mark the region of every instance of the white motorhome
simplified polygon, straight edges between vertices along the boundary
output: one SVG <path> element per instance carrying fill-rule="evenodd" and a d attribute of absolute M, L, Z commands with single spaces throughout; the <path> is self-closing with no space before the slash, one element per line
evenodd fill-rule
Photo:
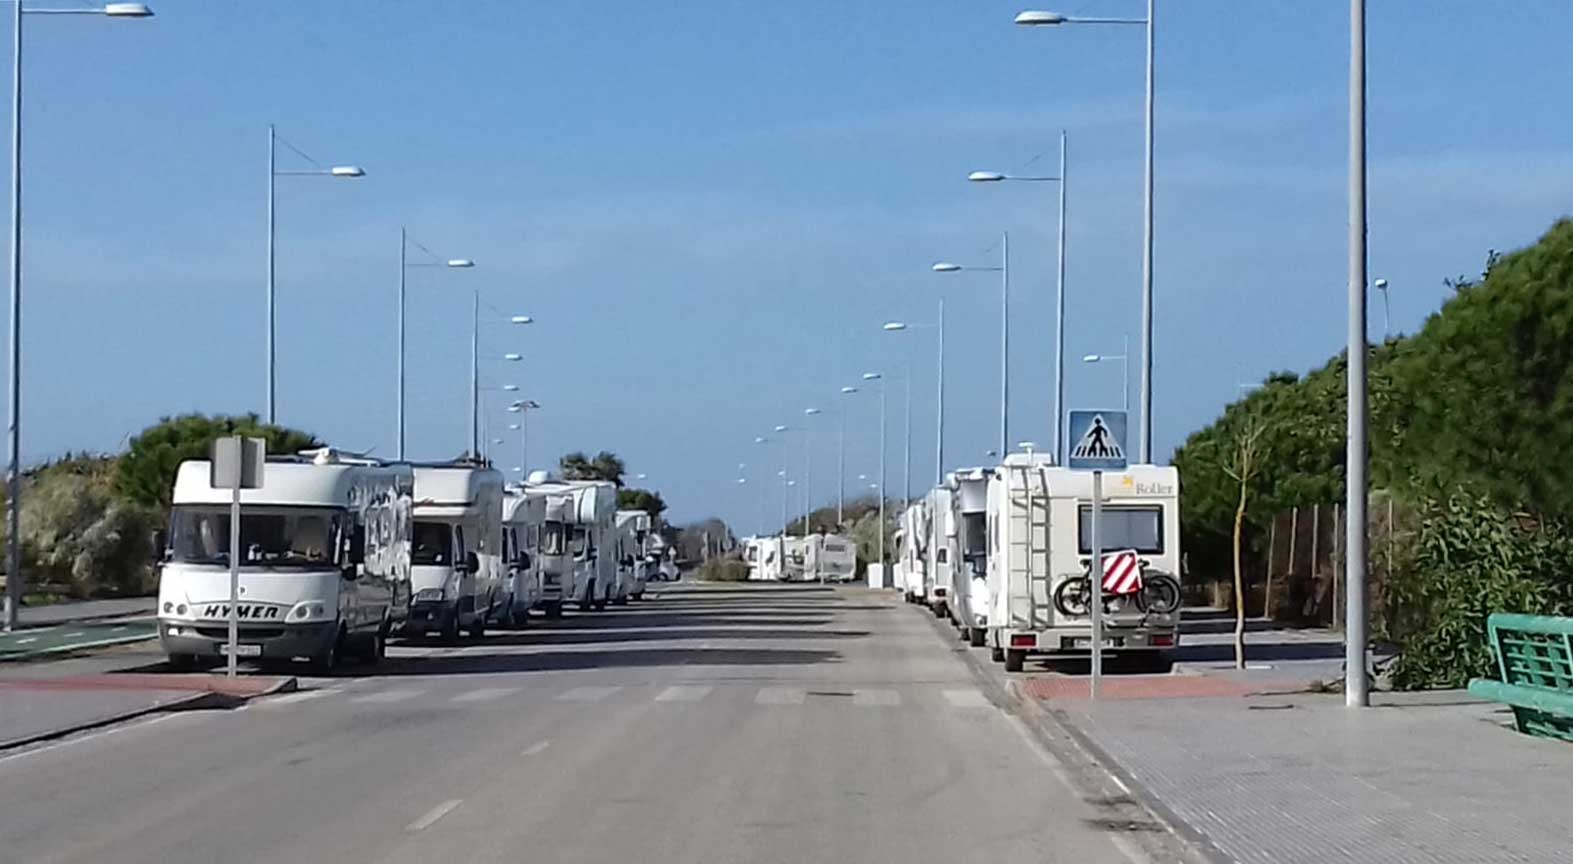
<path fill-rule="evenodd" d="M 928 536 L 928 513 L 925 501 L 917 501 L 904 509 L 900 518 L 900 527 L 897 537 L 897 562 L 898 585 L 903 591 L 908 602 L 913 603 L 925 602 L 928 581 L 926 544 Z"/>
<path fill-rule="evenodd" d="M 413 596 L 405 631 L 416 636 L 435 631 L 446 641 L 455 641 L 463 629 L 476 638 L 483 637 L 487 621 L 499 612 L 504 578 L 502 510 L 504 480 L 500 472 L 487 467 L 461 462 L 415 466 L 411 566 Z"/>
<path fill-rule="evenodd" d="M 936 617 L 948 617 L 951 613 L 950 607 L 955 559 L 950 545 L 957 532 L 953 509 L 954 500 L 952 491 L 948 486 L 932 488 L 924 500 L 927 514 L 926 564 L 929 577 L 925 582 L 925 601 Z"/>
<path fill-rule="evenodd" d="M 843 535 L 825 533 L 810 536 L 806 547 L 805 578 L 810 581 L 847 582 L 854 578 L 856 566 L 856 545 Z"/>
<path fill-rule="evenodd" d="M 783 539 L 778 536 L 745 538 L 745 562 L 749 567 L 749 581 L 780 581 L 783 574 Z"/>
<path fill-rule="evenodd" d="M 618 583 L 614 541 L 616 485 L 606 481 L 568 481 L 551 479 L 543 472 L 532 472 L 527 494 L 538 494 L 547 499 L 542 542 L 543 611 L 550 618 L 559 617 L 564 603 L 575 603 L 582 610 L 601 609 L 614 598 Z"/>
<path fill-rule="evenodd" d="M 994 472 L 987 468 L 961 469 L 947 476 L 947 485 L 951 492 L 952 517 L 954 530 L 948 538 L 949 554 L 954 563 L 949 607 L 952 619 L 974 647 L 985 646 L 989 617 L 989 602 L 987 572 L 988 552 L 987 513 L 987 494 L 989 479 Z"/>
<path fill-rule="evenodd" d="M 804 581 L 806 568 L 808 539 L 801 536 L 793 536 L 787 535 L 783 541 L 784 554 L 781 580 L 786 581 Z"/>
<path fill-rule="evenodd" d="M 327 449 L 292 456 L 269 457 L 260 488 L 241 491 L 238 656 L 268 659 L 308 658 L 320 671 L 330 671 L 346 652 L 373 659 L 382 657 L 387 636 L 405 617 L 410 593 L 410 517 L 413 480 L 410 467 L 349 458 Z M 228 643 L 231 490 L 211 487 L 209 461 L 193 460 L 180 464 L 173 491 L 170 530 L 159 577 L 158 621 L 161 647 L 175 665 L 192 665 L 198 658 L 224 656 Z"/>
<path fill-rule="evenodd" d="M 627 596 L 633 599 L 642 599 L 656 562 L 648 553 L 648 543 L 651 533 L 651 516 L 646 510 L 617 510 L 615 516 L 619 537 L 618 561 L 629 583 Z"/>
<path fill-rule="evenodd" d="M 503 584 L 503 599 L 498 618 L 514 627 L 523 627 L 528 619 L 528 611 L 542 601 L 541 578 L 539 562 L 540 539 L 545 518 L 546 502 L 542 496 L 529 496 L 520 487 L 510 487 L 505 492 L 503 503 L 503 560 L 508 572 Z"/>
<path fill-rule="evenodd" d="M 987 639 L 996 660 L 1004 660 L 1007 670 L 1018 671 L 1029 653 L 1076 657 L 1091 653 L 1091 600 L 1102 577 L 1090 580 L 1091 473 L 1055 467 L 1042 455 L 1011 454 L 989 482 L 987 503 L 989 618 Z M 1101 595 L 1105 612 L 1104 651 L 1138 656 L 1161 668 L 1178 639 L 1180 566 L 1178 476 L 1174 467 L 1140 465 L 1104 475 L 1101 544 L 1106 551 L 1135 550 L 1141 567 L 1144 587 L 1139 593 L 1123 596 Z"/>

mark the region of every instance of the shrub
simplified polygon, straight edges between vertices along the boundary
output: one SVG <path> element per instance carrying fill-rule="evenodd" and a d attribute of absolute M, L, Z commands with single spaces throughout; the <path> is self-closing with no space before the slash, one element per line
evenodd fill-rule
<path fill-rule="evenodd" d="M 707 560 L 699 567 L 696 573 L 696 578 L 702 581 L 727 582 L 740 582 L 748 580 L 749 567 L 746 563 L 736 558 L 726 557 L 715 557 Z"/>

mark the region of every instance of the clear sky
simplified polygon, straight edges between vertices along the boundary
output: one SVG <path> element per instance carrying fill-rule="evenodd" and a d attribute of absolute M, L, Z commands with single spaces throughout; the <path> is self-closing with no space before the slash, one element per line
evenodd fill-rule
<path fill-rule="evenodd" d="M 545 407 L 532 418 L 531 461 L 536 467 L 570 449 L 613 449 L 666 496 L 677 521 L 718 514 L 752 531 L 763 500 L 778 525 L 780 449 L 752 442 L 811 406 L 847 411 L 847 479 L 877 474 L 877 398 L 839 394 L 866 370 L 913 371 L 913 493 L 934 480 L 934 333 L 881 333 L 881 321 L 933 322 L 939 296 L 947 298 L 947 467 L 984 463 L 998 436 L 998 282 L 992 274 L 931 274 L 931 261 L 995 264 L 1000 232 L 1012 232 L 1012 441 L 1049 442 L 1055 196 L 1052 184 L 967 184 L 970 169 L 1053 172 L 1060 128 L 1069 131 L 1068 408 L 1118 405 L 1119 368 L 1079 362 L 1137 337 L 1141 206 L 1141 29 L 1012 27 L 1019 2 L 281 2 L 160 1 L 152 21 L 33 16 L 26 21 L 24 451 L 29 462 L 70 450 L 111 450 L 164 413 L 263 410 L 266 124 L 319 162 L 363 164 L 364 180 L 282 177 L 278 190 L 279 418 L 347 447 L 392 455 L 398 226 L 440 255 L 475 258 L 473 271 L 410 270 L 410 455 L 446 458 L 466 448 L 469 288 L 479 286 L 491 311 L 534 315 L 533 326 L 486 325 L 482 353 L 523 352 L 524 364 L 483 361 L 484 384 L 517 383 Z M 1159 0 L 1154 456 L 1161 458 L 1253 380 L 1322 363 L 1345 339 L 1347 3 Z M 1573 116 L 1562 109 L 1573 73 L 1573 6 L 1561 0 L 1373 4 L 1369 26 L 1372 276 L 1390 279 L 1394 331 L 1413 331 L 1445 296 L 1444 277 L 1478 273 L 1487 251 L 1529 243 L 1573 201 Z M 834 500 L 836 417 L 813 417 L 814 499 Z M 892 385 L 890 489 L 901 494 L 902 387 Z M 1127 0 L 1071 0 L 1061 12 L 1139 16 L 1144 4 Z M 791 472 L 802 475 L 801 436 L 791 438 Z M 310 166 L 282 148 L 280 168 Z M 488 422 L 507 423 L 498 393 Z"/>

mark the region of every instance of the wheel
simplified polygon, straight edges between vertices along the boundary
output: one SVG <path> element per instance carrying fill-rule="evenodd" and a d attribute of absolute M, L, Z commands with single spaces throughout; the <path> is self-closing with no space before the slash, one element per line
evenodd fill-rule
<path fill-rule="evenodd" d="M 440 631 L 440 638 L 442 642 L 449 644 L 453 644 L 458 642 L 460 634 L 460 624 L 457 609 L 455 609 L 449 618 L 444 622 Z"/>
<path fill-rule="evenodd" d="M 986 631 L 982 628 L 971 628 L 966 632 L 968 633 L 969 643 L 972 647 L 984 647 L 986 639 Z"/>
<path fill-rule="evenodd" d="M 1159 614 L 1169 614 L 1178 609 L 1181 602 L 1181 593 L 1178 581 L 1167 574 L 1158 573 L 1146 575 L 1141 591 L 1136 597 L 1138 605 L 1143 611 Z"/>
<path fill-rule="evenodd" d="M 486 623 L 486 614 L 477 612 L 469 629 L 469 635 L 474 639 L 479 640 L 485 637 Z"/>
<path fill-rule="evenodd" d="M 642 600 L 644 595 L 644 591 L 642 591 L 631 595 L 632 599 L 637 600 Z"/>
<path fill-rule="evenodd" d="M 168 665 L 175 671 L 192 671 L 198 668 L 199 664 L 197 656 L 190 654 L 170 654 L 167 658 Z"/>
<path fill-rule="evenodd" d="M 1027 652 L 1021 649 L 1011 649 L 1005 653 L 1005 671 L 1010 672 L 1018 672 L 1022 671 Z"/>
<path fill-rule="evenodd" d="M 345 637 L 345 632 L 341 628 L 316 655 L 311 658 L 309 665 L 313 674 L 325 676 L 333 673 L 337 667 L 340 653 Z"/>
<path fill-rule="evenodd" d="M 596 611 L 603 611 L 607 605 L 607 600 L 603 598 L 593 601 L 592 608 Z"/>
<path fill-rule="evenodd" d="M 931 611 L 935 618 L 945 618 L 946 613 L 944 604 L 936 604 L 931 607 Z"/>
<path fill-rule="evenodd" d="M 513 610 L 510 614 L 509 620 L 512 626 L 517 629 L 522 629 L 526 627 L 528 620 L 528 610 Z"/>
<path fill-rule="evenodd" d="M 628 605 L 628 596 L 624 596 L 612 600 L 612 605 L 619 606 L 624 606 Z"/>
<path fill-rule="evenodd" d="M 545 617 L 550 620 L 562 619 L 563 609 L 560 601 L 549 602 L 543 605 L 543 609 Z"/>
<path fill-rule="evenodd" d="M 1090 580 L 1082 578 L 1064 580 L 1056 589 L 1054 595 L 1054 605 L 1061 614 L 1071 617 L 1087 616 L 1090 605 Z"/>
<path fill-rule="evenodd" d="M 991 660 L 994 662 L 1006 662 L 1006 655 L 1004 649 L 996 646 L 991 647 Z"/>
<path fill-rule="evenodd" d="M 376 663 L 386 659 L 387 649 L 387 632 L 388 628 L 384 626 L 373 636 L 372 649 L 370 659 L 372 663 Z"/>

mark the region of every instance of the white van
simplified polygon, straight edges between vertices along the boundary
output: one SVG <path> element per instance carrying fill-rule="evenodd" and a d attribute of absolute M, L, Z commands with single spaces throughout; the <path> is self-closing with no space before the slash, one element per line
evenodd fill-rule
<path fill-rule="evenodd" d="M 241 491 L 238 656 L 268 659 L 308 658 L 320 672 L 330 671 L 346 652 L 374 660 L 383 656 L 386 637 L 404 619 L 410 594 L 410 517 L 413 480 L 410 467 L 342 457 L 328 448 L 294 457 L 270 457 L 265 465 L 262 488 Z M 158 623 L 161 647 L 174 665 L 193 665 L 198 658 L 223 656 L 228 645 L 230 490 L 211 487 L 209 461 L 193 460 L 180 464 L 173 491 L 170 529 L 159 575 Z"/>
<path fill-rule="evenodd" d="M 567 481 L 551 479 L 545 472 L 532 472 L 526 494 L 543 496 L 546 500 L 542 542 L 542 607 L 547 617 L 559 617 L 564 603 L 576 603 L 581 610 L 602 609 L 616 595 L 617 575 L 614 538 L 616 486 L 608 481 Z"/>
<path fill-rule="evenodd" d="M 856 566 L 856 545 L 843 535 L 823 533 L 809 537 L 805 567 L 805 576 L 809 581 L 848 582 L 854 578 Z"/>
<path fill-rule="evenodd" d="M 784 541 L 780 536 L 750 537 L 745 542 L 745 561 L 749 566 L 749 581 L 780 581 L 783 576 L 783 559 Z"/>
<path fill-rule="evenodd" d="M 614 514 L 619 537 L 618 561 L 629 584 L 627 596 L 633 599 L 642 599 L 655 563 L 647 551 L 652 518 L 646 510 L 619 510 Z"/>
<path fill-rule="evenodd" d="M 503 558 L 507 571 L 503 586 L 503 599 L 498 619 L 514 627 L 525 627 L 529 611 L 543 599 L 539 561 L 540 539 L 545 518 L 546 502 L 542 496 L 527 496 L 521 488 L 506 489 L 503 501 Z"/>
<path fill-rule="evenodd" d="M 1057 656 L 1087 656 L 1090 652 L 1091 621 L 1088 613 L 1100 578 L 1090 579 L 1091 473 L 1055 467 L 1042 455 L 1011 454 L 991 480 L 988 491 L 987 529 L 991 538 L 987 566 L 990 601 L 988 640 L 995 660 L 1004 660 L 1007 670 L 1018 671 L 1029 652 Z M 1180 606 L 1179 481 L 1174 467 L 1136 465 L 1123 472 L 1106 472 L 1103 480 L 1104 508 L 1100 540 L 1105 551 L 1135 550 L 1142 570 L 1144 589 L 1135 595 L 1103 596 L 1105 652 L 1136 655 L 1157 668 L 1168 666 L 1166 651 L 1177 645 Z"/>
<path fill-rule="evenodd" d="M 923 603 L 927 594 L 927 561 L 926 546 L 928 535 L 928 515 L 925 502 L 921 501 L 906 506 L 901 515 L 897 542 L 898 568 L 898 587 L 902 588 L 908 603 Z"/>
<path fill-rule="evenodd" d="M 988 571 L 987 494 L 989 479 L 995 470 L 986 468 L 961 469 L 947 476 L 947 485 L 951 490 L 953 532 L 948 539 L 951 559 L 956 563 L 952 569 L 952 582 L 949 606 L 953 622 L 967 637 L 972 646 L 981 647 L 985 645 L 989 618 Z"/>
<path fill-rule="evenodd" d="M 437 631 L 445 641 L 456 641 L 462 629 L 475 638 L 483 637 L 487 621 L 497 612 L 503 583 L 502 534 L 503 477 L 497 470 L 469 463 L 458 462 L 415 466 L 411 562 L 412 600 L 405 632 L 415 636 Z"/>
<path fill-rule="evenodd" d="M 949 605 L 953 579 L 954 561 L 950 542 L 956 533 L 953 509 L 953 495 L 949 487 L 932 488 L 924 501 L 927 515 L 926 560 L 928 578 L 925 583 L 925 602 L 936 617 L 947 617 L 951 614 Z"/>

